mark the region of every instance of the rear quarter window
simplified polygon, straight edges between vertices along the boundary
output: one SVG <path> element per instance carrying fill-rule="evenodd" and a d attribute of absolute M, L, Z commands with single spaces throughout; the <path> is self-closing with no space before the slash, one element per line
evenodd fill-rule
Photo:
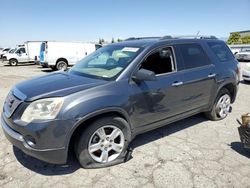
<path fill-rule="evenodd" d="M 209 42 L 207 43 L 209 47 L 215 55 L 220 62 L 223 62 L 230 61 L 234 59 L 234 57 L 231 51 L 227 46 L 227 45 L 222 42 Z"/>
<path fill-rule="evenodd" d="M 190 43 L 192 44 L 182 44 L 178 45 L 179 51 L 181 54 L 183 61 L 185 70 L 186 69 L 187 69 L 199 67 L 205 66 L 211 64 L 206 54 L 203 49 L 200 45 L 195 43 Z"/>

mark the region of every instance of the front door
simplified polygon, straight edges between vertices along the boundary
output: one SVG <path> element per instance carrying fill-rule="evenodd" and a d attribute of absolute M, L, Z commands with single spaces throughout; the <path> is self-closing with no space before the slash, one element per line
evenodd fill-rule
<path fill-rule="evenodd" d="M 172 46 L 158 49 L 145 58 L 145 60 L 141 63 L 140 68 L 146 69 L 152 71 L 156 74 L 157 79 L 154 81 L 141 81 L 140 83 L 132 82 L 131 87 L 132 94 L 130 100 L 132 102 L 133 110 L 132 116 L 133 124 L 138 128 L 141 126 L 150 126 L 150 124 L 160 121 L 173 116 L 179 113 L 179 108 L 181 104 L 181 100 L 185 97 L 185 93 L 181 93 L 182 87 L 178 85 L 181 83 L 181 73 L 176 71 L 176 64 L 174 59 L 173 50 Z"/>
<path fill-rule="evenodd" d="M 18 58 L 18 62 L 28 62 L 29 61 L 27 52 L 26 52 L 25 48 L 19 48 L 15 53 L 17 54 Z"/>

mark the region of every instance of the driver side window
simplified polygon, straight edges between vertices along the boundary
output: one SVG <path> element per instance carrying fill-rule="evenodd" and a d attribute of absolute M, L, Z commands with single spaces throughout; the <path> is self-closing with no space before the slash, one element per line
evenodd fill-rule
<path fill-rule="evenodd" d="M 162 48 L 156 51 L 151 54 L 142 62 L 141 67 L 141 68 L 152 71 L 157 75 L 163 74 L 175 71 L 175 67 L 173 55 L 172 49 L 169 47 L 165 47 L 167 48 Z"/>
<path fill-rule="evenodd" d="M 25 53 L 25 48 L 21 48 L 17 50 L 16 53 L 23 54 L 21 53 Z"/>

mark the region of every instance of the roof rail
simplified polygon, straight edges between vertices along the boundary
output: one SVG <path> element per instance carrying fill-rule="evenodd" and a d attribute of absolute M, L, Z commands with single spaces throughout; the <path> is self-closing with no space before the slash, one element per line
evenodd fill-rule
<path fill-rule="evenodd" d="M 149 39 L 159 39 L 162 37 L 131 37 L 124 40 L 125 41 L 136 40 Z"/>
<path fill-rule="evenodd" d="M 170 35 L 165 35 L 167 36 L 164 36 L 160 38 L 161 40 L 168 39 L 172 39 L 174 38 Z"/>
<path fill-rule="evenodd" d="M 137 40 L 150 39 L 157 39 L 161 40 L 172 39 L 218 39 L 214 36 L 210 35 L 189 35 L 177 36 L 165 35 L 167 36 L 159 37 L 131 37 L 124 40 L 125 41 Z"/>
<path fill-rule="evenodd" d="M 183 36 L 177 36 L 172 38 L 175 38 L 180 39 L 180 38 L 195 39 L 216 39 L 218 38 L 212 35 L 185 35 Z"/>

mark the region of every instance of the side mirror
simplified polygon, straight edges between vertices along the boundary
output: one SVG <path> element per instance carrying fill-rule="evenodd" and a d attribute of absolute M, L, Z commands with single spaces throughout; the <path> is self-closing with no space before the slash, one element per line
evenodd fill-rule
<path fill-rule="evenodd" d="M 145 69 L 141 69 L 137 71 L 132 78 L 133 80 L 138 81 L 155 81 L 156 79 L 155 73 L 151 71 Z"/>

